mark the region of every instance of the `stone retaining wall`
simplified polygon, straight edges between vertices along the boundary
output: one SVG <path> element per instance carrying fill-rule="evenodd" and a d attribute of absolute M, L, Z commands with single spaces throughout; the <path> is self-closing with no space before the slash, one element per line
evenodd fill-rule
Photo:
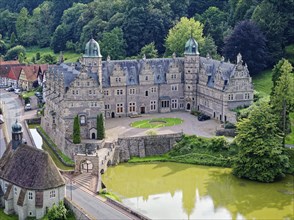
<path fill-rule="evenodd" d="M 128 161 L 131 157 L 135 156 L 138 157 L 142 157 L 160 155 L 164 154 L 171 150 L 171 149 L 177 141 L 181 139 L 183 133 L 173 133 L 175 134 L 157 135 L 143 136 L 135 137 L 119 138 L 117 142 L 117 146 L 118 145 L 114 154 L 114 159 L 113 164 L 116 164 L 120 162 L 124 162 Z"/>
<path fill-rule="evenodd" d="M 66 206 L 67 207 L 73 212 L 76 219 L 89 220 L 96 220 L 92 217 L 88 215 L 90 214 L 86 214 L 86 213 L 83 209 L 73 202 L 66 198 L 64 198 L 64 203 Z"/>

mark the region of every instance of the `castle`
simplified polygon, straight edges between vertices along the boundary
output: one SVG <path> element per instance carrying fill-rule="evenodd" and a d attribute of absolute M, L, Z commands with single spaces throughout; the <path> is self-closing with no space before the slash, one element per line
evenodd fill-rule
<path fill-rule="evenodd" d="M 125 117 L 138 114 L 165 113 L 175 111 L 199 111 L 219 121 L 228 121 L 234 123 L 236 119 L 235 113 L 230 111 L 240 106 L 249 106 L 253 101 L 253 86 L 246 63 L 244 66 L 240 53 L 237 57 L 237 63 L 233 64 L 229 62 L 214 60 L 208 56 L 204 57 L 199 57 L 198 44 L 192 36 L 185 45 L 184 57 L 179 58 L 174 55 L 170 58 L 147 59 L 144 57 L 140 60 L 110 60 L 109 56 L 106 61 L 102 61 L 99 44 L 92 38 L 86 45 L 85 51 L 80 63 L 72 64 L 61 63 L 57 65 L 50 66 L 47 73 L 44 92 L 46 101 L 45 113 L 42 119 L 42 126 L 62 151 L 68 155 L 73 156 L 74 152 L 79 151 L 78 147 L 72 147 L 73 120 L 75 116 L 79 116 L 81 135 L 82 139 L 97 139 L 96 122 L 97 114 L 101 113 L 107 118 Z"/>

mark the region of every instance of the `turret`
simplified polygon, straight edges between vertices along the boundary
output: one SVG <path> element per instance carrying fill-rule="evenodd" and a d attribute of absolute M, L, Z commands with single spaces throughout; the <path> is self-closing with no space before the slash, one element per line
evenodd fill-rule
<path fill-rule="evenodd" d="M 15 150 L 16 150 L 19 145 L 22 144 L 23 138 L 22 126 L 16 119 L 16 121 L 12 126 L 12 149 Z"/>
<path fill-rule="evenodd" d="M 198 44 L 196 40 L 192 37 L 186 42 L 185 46 L 185 50 L 184 55 L 185 55 L 184 64 L 184 70 L 185 86 L 184 90 L 186 110 L 190 111 L 191 110 L 196 108 L 196 89 L 199 70 L 199 57 Z"/>
<path fill-rule="evenodd" d="M 82 64 L 86 66 L 87 68 L 93 72 L 95 72 L 98 74 L 99 84 L 99 85 L 102 90 L 102 56 L 100 52 L 100 47 L 98 43 L 92 38 L 86 45 L 85 48 L 85 52 L 82 59 Z"/>

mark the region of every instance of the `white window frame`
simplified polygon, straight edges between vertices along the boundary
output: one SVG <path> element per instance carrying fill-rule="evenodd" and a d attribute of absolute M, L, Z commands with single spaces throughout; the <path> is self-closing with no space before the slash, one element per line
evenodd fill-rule
<path fill-rule="evenodd" d="M 176 99 L 171 99 L 171 108 L 174 109 L 178 109 L 178 100 Z"/>
<path fill-rule="evenodd" d="M 56 197 L 56 193 L 55 190 L 53 190 L 49 192 L 49 195 L 50 199 L 55 198 Z"/>
<path fill-rule="evenodd" d="M 30 192 L 29 190 L 28 194 L 28 198 L 29 200 L 33 200 L 33 192 Z"/>
<path fill-rule="evenodd" d="M 117 103 L 116 106 L 116 113 L 121 114 L 119 113 L 124 113 L 124 104 L 122 103 Z"/>
<path fill-rule="evenodd" d="M 136 89 L 134 88 L 130 88 L 129 90 L 129 94 L 132 95 L 136 94 Z"/>
<path fill-rule="evenodd" d="M 134 102 L 130 102 L 129 105 L 129 112 L 136 112 L 136 103 Z"/>
<path fill-rule="evenodd" d="M 156 100 L 152 100 L 151 102 L 150 100 L 150 111 L 156 111 L 157 109 L 157 101 Z"/>
<path fill-rule="evenodd" d="M 171 91 L 178 91 L 178 85 L 171 85 Z"/>

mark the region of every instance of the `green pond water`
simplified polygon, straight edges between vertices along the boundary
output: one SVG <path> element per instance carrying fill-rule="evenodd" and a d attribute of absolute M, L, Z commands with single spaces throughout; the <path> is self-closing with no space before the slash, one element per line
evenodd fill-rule
<path fill-rule="evenodd" d="M 169 163 L 148 163 L 144 164 L 123 164 L 113 167 L 109 167 L 107 171 L 102 177 L 107 189 L 120 197 L 123 204 L 132 208 L 152 219 L 294 219 L 294 176 L 288 176 L 279 182 L 267 184 L 238 179 L 231 174 L 231 169 L 191 165 L 187 164 Z"/>

